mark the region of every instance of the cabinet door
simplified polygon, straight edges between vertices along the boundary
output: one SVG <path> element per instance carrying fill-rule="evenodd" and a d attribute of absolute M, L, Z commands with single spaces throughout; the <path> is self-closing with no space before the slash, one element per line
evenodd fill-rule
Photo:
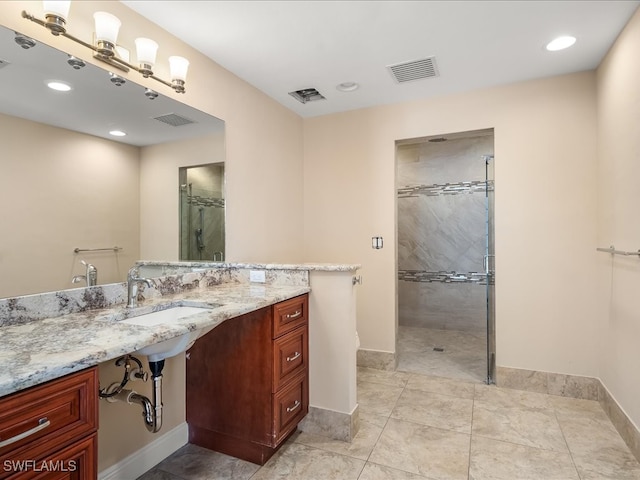
<path fill-rule="evenodd" d="M 24 460 L 19 463 L 7 464 L 5 461 L 4 468 L 11 466 L 15 473 L 7 480 L 91 480 L 97 478 L 97 433 L 89 437 L 47 457 L 38 461 Z M 25 470 L 20 472 L 14 470 Z"/>
<path fill-rule="evenodd" d="M 307 323 L 308 319 L 308 295 L 307 294 L 278 303 L 274 307 L 274 322 L 273 339 L 279 336 L 303 325 Z"/>
<path fill-rule="evenodd" d="M 306 325 L 274 340 L 274 364 L 273 387 L 273 393 L 289 382 L 294 377 L 302 373 L 306 373 L 308 362 L 308 329 Z"/>
<path fill-rule="evenodd" d="M 288 434 L 292 432 L 308 412 L 308 381 L 306 375 L 304 374 L 297 378 L 289 385 L 282 389 L 274 395 L 274 408 L 275 444 L 279 444 Z"/>
<path fill-rule="evenodd" d="M 10 474 L 5 467 L 13 462 L 32 462 L 48 458 L 55 452 L 96 431 L 98 422 L 97 392 L 98 386 L 96 368 L 91 368 L 5 397 L 0 400 L 0 439 L 9 442 L 0 448 L 0 479 L 7 478 Z"/>
<path fill-rule="evenodd" d="M 271 430 L 271 398 L 273 362 L 271 330 L 271 308 L 267 307 L 232 319 L 227 320 L 199 339 L 187 353 L 186 370 L 186 416 L 188 425 L 240 439 L 264 444 L 272 441 Z"/>

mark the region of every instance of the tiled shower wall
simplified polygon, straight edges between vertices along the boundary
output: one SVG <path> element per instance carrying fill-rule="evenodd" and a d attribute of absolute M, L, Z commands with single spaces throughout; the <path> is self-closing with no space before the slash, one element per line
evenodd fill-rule
<path fill-rule="evenodd" d="M 224 242 L 225 232 L 224 168 L 224 164 L 211 164 L 194 167 L 188 167 L 181 169 L 181 184 L 192 184 L 191 195 L 188 194 L 188 188 L 181 190 L 181 243 L 180 260 L 196 260 L 211 261 L 224 259 L 225 246 Z M 202 209 L 203 231 L 202 236 L 204 249 L 199 249 L 194 229 L 201 228 L 200 215 Z M 189 224 L 189 215 L 191 220 Z"/>
<path fill-rule="evenodd" d="M 427 142 L 398 146 L 397 160 L 398 216 L 398 265 L 399 325 L 441 329 L 486 332 L 486 279 L 483 266 L 483 256 L 485 252 L 486 230 L 485 163 L 483 155 L 493 155 L 493 134 L 466 138 L 458 138 L 436 143 Z"/>

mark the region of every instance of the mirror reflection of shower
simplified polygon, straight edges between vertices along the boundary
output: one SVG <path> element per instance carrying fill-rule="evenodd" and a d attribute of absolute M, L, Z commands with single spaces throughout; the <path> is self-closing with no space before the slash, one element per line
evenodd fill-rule
<path fill-rule="evenodd" d="M 179 168 L 180 194 L 180 260 L 193 261 L 224 261 L 225 255 L 225 210 L 224 187 L 224 164 L 220 163 L 190 167 Z"/>

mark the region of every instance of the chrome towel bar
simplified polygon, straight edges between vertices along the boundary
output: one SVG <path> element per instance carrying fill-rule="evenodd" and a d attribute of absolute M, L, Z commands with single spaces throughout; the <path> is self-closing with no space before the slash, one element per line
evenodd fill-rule
<path fill-rule="evenodd" d="M 114 246 L 115 247 L 103 248 L 84 249 L 78 248 L 77 247 L 73 250 L 74 252 L 75 253 L 85 252 L 96 251 L 112 251 L 117 252 L 123 249 L 122 247 Z"/>
<path fill-rule="evenodd" d="M 630 252 L 626 251 L 616 250 L 614 246 L 613 245 L 608 248 L 597 248 L 597 252 L 598 251 L 604 252 L 616 255 L 631 256 L 639 256 L 640 258 L 640 250 L 634 252 Z"/>

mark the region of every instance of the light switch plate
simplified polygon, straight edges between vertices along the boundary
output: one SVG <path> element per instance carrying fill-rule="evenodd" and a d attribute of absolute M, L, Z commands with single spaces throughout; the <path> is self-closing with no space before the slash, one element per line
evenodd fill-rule
<path fill-rule="evenodd" d="M 265 271 L 257 271 L 251 270 L 250 273 L 250 282 L 261 283 L 265 283 L 266 279 Z"/>

